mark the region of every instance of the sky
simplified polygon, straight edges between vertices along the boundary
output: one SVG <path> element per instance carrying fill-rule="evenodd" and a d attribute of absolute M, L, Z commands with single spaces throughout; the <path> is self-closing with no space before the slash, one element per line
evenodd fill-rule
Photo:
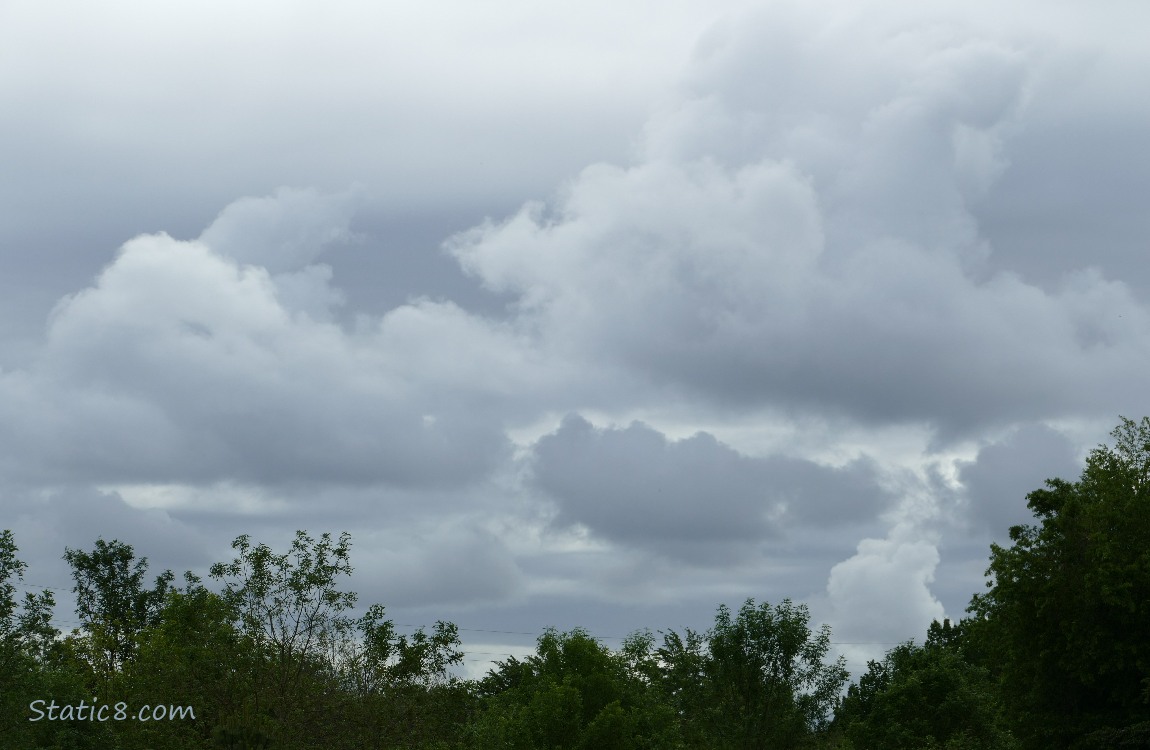
<path fill-rule="evenodd" d="M 297 530 L 353 534 L 351 588 L 406 628 L 448 620 L 460 626 L 470 675 L 531 648 L 542 629 L 583 627 L 612 646 L 638 628 L 707 630 L 718 604 L 790 600 L 806 604 L 856 673 L 899 641 L 923 637 L 932 618 L 961 618 L 971 595 L 982 590 L 990 545 L 1030 518 L 1024 497 L 1050 477 L 1077 478 L 1086 455 L 1125 417 L 1150 415 L 1145 373 L 1150 369 L 1150 161 L 1144 2 L 816 1 L 422 2 L 79 3 L 12 0 L 0 6 L 0 527 L 13 529 L 30 585 L 58 588 L 60 627 L 74 625 L 64 548 L 91 549 L 97 537 L 125 541 L 159 570 L 207 572 L 240 533 L 283 550 Z"/>

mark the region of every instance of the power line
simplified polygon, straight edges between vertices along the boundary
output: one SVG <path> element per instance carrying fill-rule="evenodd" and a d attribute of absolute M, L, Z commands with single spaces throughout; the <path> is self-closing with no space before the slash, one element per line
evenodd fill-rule
<path fill-rule="evenodd" d="M 50 586 L 20 582 L 13 582 L 14 585 L 29 588 L 47 589 L 69 593 L 71 593 L 73 589 L 64 589 Z"/>

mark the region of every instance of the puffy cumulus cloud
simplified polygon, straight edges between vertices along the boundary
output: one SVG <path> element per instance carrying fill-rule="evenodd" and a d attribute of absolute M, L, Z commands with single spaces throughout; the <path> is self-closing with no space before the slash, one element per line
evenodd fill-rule
<path fill-rule="evenodd" d="M 325 269 L 308 263 L 317 253 L 313 245 L 342 232 L 346 216 L 312 194 L 282 191 L 268 201 L 240 201 L 237 211 L 226 210 L 200 241 L 183 242 L 159 233 L 130 240 L 91 287 L 60 301 L 49 322 L 46 342 L 33 367 L 0 374 L 0 437 L 13 475 L 82 479 L 100 482 L 210 482 L 228 479 L 271 485 L 296 481 L 414 485 L 461 483 L 483 475 L 507 456 L 509 445 L 493 407 L 509 392 L 521 391 L 535 372 L 506 351 L 517 351 L 517 339 L 506 329 L 469 316 L 450 303 L 415 302 L 349 331 L 285 304 L 283 296 L 332 297 Z M 281 226 L 285 216 L 318 205 L 319 217 L 290 219 L 289 226 L 303 226 L 301 245 L 287 248 L 288 259 L 274 257 L 295 230 Z M 249 257 L 282 269 L 277 276 L 263 266 L 236 262 L 249 241 L 263 249 Z M 208 242 L 230 248 L 223 255 Z M 272 236 L 260 245 L 260 229 Z"/>
<path fill-rule="evenodd" d="M 230 203 L 200 235 L 197 241 L 209 248 L 214 255 L 229 259 L 242 267 L 260 268 L 270 274 L 277 302 L 291 312 L 302 312 L 315 320 L 326 321 L 331 319 L 333 310 L 346 302 L 343 293 L 331 285 L 332 271 L 329 265 L 314 262 L 333 246 L 346 244 L 359 239 L 350 229 L 351 220 L 363 202 L 364 194 L 358 188 L 330 195 L 311 189 L 280 187 L 270 196 L 247 196 Z"/>
<path fill-rule="evenodd" d="M 597 537 L 651 549 L 675 558 L 712 559 L 740 557 L 762 541 L 778 537 L 781 530 L 798 525 L 828 526 L 869 521 L 891 501 L 881 486 L 876 465 L 863 458 L 836 469 L 804 460 L 782 456 L 752 457 L 743 455 L 704 432 L 675 442 L 656 430 L 637 422 L 625 428 L 596 428 L 580 416 L 568 415 L 557 431 L 539 439 L 532 448 L 530 483 L 557 502 L 557 525 L 583 524 Z"/>
<path fill-rule="evenodd" d="M 940 559 L 936 544 L 908 525 L 898 525 L 883 539 L 867 538 L 859 542 L 855 555 L 831 567 L 824 598 L 817 600 L 815 608 L 832 627 L 837 641 L 844 642 L 843 652 L 854 661 L 880 657 L 895 641 L 915 637 L 921 641 L 931 620 L 944 618 L 944 608 L 932 592 L 930 586 Z"/>
<path fill-rule="evenodd" d="M 978 531 L 989 531 L 999 540 L 1005 539 L 1009 528 L 1014 525 L 1033 522 L 1034 518 L 1026 506 L 1026 494 L 1041 487 L 1047 478 L 1060 478 L 1074 482 L 1081 472 L 1082 465 L 1076 453 L 1074 443 L 1064 435 L 1042 424 L 1025 424 L 1000 441 L 983 446 L 972 461 L 958 462 L 958 477 L 963 486 L 968 504 L 969 521 Z"/>
<path fill-rule="evenodd" d="M 769 163 L 749 165 L 734 173 L 709 160 L 688 164 L 654 162 L 627 169 L 606 165 L 589 166 L 565 191 L 551 212 L 534 202 L 503 224 L 489 223 L 453 237 L 447 245 L 466 269 L 494 291 L 516 293 L 520 313 L 540 323 L 542 335 L 557 349 L 572 347 L 582 356 L 602 349 L 617 357 L 649 358 L 670 350 L 680 357 L 698 354 L 745 319 L 785 316 L 803 296 L 802 279 L 814 265 L 822 245 L 817 206 L 810 185 L 788 165 Z"/>
<path fill-rule="evenodd" d="M 517 215 L 458 234 L 447 245 L 465 269 L 490 288 L 516 297 L 518 318 L 555 349 L 599 363 L 607 359 L 651 381 L 733 409 L 764 406 L 848 416 L 869 423 L 923 422 L 951 438 L 1015 421 L 1114 409 L 1117 394 L 1133 398 L 1150 357 L 1150 315 L 1125 285 L 1087 268 L 1046 289 L 996 267 L 969 206 L 1010 163 L 1010 136 L 1024 126 L 1033 70 L 1050 54 L 1039 45 L 993 36 L 943 18 L 857 14 L 829 17 L 782 2 L 705 37 L 679 102 L 652 120 L 634 166 L 589 166 L 548 204 L 529 203 Z"/>

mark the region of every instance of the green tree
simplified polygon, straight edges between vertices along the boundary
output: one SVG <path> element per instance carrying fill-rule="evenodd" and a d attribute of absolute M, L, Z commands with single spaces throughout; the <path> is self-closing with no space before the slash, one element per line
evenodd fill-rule
<path fill-rule="evenodd" d="M 469 704 L 469 697 L 447 669 L 462 660 L 457 630 L 451 623 L 439 622 L 430 634 L 421 629 L 410 635 L 398 635 L 381 605 L 372 605 L 359 619 L 350 616 L 357 594 L 339 589 L 339 579 L 351 575 L 349 533 L 335 540 L 327 533 L 317 539 L 298 530 L 288 552 L 278 553 L 243 534 L 231 544 L 238 554 L 232 562 L 213 565 L 209 575 L 225 585 L 219 597 L 234 618 L 252 653 L 250 699 L 233 716 L 224 716 L 216 743 L 247 741 L 243 737 L 270 738 L 276 747 L 360 748 L 365 747 L 414 747 L 418 743 L 438 741 L 457 733 Z"/>
<path fill-rule="evenodd" d="M 667 679 L 673 681 L 670 692 L 678 696 L 678 708 L 687 723 L 696 725 L 703 730 L 709 748 L 798 748 L 810 743 L 813 737 L 827 728 L 839 695 L 848 678 L 843 657 L 825 664 L 830 645 L 830 626 L 823 625 L 816 634 L 809 629 L 809 609 L 786 600 L 774 607 L 748 599 L 734 617 L 726 606 L 719 606 L 714 626 L 706 636 L 706 652 L 701 651 L 702 639 L 688 631 L 686 640 L 669 637 L 662 651 Z"/>
<path fill-rule="evenodd" d="M 193 579 L 189 579 L 186 591 L 169 591 L 158 624 L 141 632 L 136 658 L 125 668 L 124 699 L 135 705 L 160 703 L 194 707 L 195 720 L 153 722 L 132 728 L 141 747 L 153 748 L 202 747 L 210 740 L 212 728 L 250 717 L 254 673 L 260 662 L 260 656 L 253 641 L 239 630 L 235 611 L 218 595 L 208 590 Z M 252 729 L 259 722 L 248 722 Z"/>
<path fill-rule="evenodd" d="M 21 602 L 16 596 L 16 584 L 23 579 L 27 566 L 19 557 L 12 531 L 5 530 L 0 533 L 0 747 L 74 748 L 78 749 L 108 747 L 113 739 L 109 727 L 86 721 L 29 721 L 37 717 L 32 705 L 37 700 L 76 705 L 82 700 L 91 701 L 92 696 L 84 684 L 83 675 L 66 657 L 67 651 L 58 640 L 59 632 L 51 623 L 54 601 L 51 591 L 26 592 Z"/>
<path fill-rule="evenodd" d="M 174 574 L 169 569 L 158 575 L 151 589 L 144 585 L 148 566 L 146 557 L 136 560 L 132 546 L 116 540 L 108 542 L 98 538 L 92 553 L 67 548 L 64 557 L 72 569 L 77 614 L 86 637 L 80 646 L 98 680 L 106 684 L 122 666 L 135 657 L 138 635 L 146 628 L 156 625 Z"/>
<path fill-rule="evenodd" d="M 36 652 L 39 646 L 41 624 L 47 627 L 54 602 L 49 590 L 37 595 L 27 593 L 22 608 L 17 597 L 16 583 L 22 581 L 28 565 L 18 558 L 18 551 L 11 530 L 3 530 L 0 534 L 0 716 L 4 717 L 0 725 L 0 742 L 11 747 L 30 740 L 31 729 L 28 725 L 28 703 L 38 697 L 37 691 L 40 686 L 37 673 Z"/>
<path fill-rule="evenodd" d="M 338 673 L 340 683 L 355 705 L 349 712 L 357 739 L 355 746 L 415 747 L 422 743 L 453 738 L 466 722 L 473 700 L 465 685 L 450 673 L 449 668 L 462 662 L 458 629 L 451 623 L 438 621 L 429 635 L 422 627 L 409 636 L 396 633 L 393 622 L 385 618 L 385 608 L 375 603 L 355 624 L 356 637 L 341 640 L 332 661 Z"/>
<path fill-rule="evenodd" d="M 270 717 L 270 724 L 259 731 L 275 733 L 279 744 L 304 746 L 331 728 L 329 715 L 334 697 L 329 687 L 336 680 L 330 658 L 338 642 L 351 634 L 355 622 L 347 613 L 355 604 L 357 594 L 338 590 L 337 578 L 350 575 L 350 535 L 344 532 L 336 542 L 326 533 L 316 540 L 302 530 L 297 531 L 288 552 L 278 554 L 265 544 L 253 545 L 248 534 L 237 537 L 231 546 L 239 554 L 231 562 L 212 565 L 209 575 L 225 585 L 219 597 L 235 616 L 243 633 L 250 639 L 259 658 L 253 670 L 253 706 L 246 710 L 260 717 Z"/>
<path fill-rule="evenodd" d="M 336 543 L 327 532 L 317 541 L 302 530 L 297 532 L 288 552 L 277 555 L 265 544 L 253 546 L 248 535 L 240 535 L 231 545 L 240 554 L 230 563 L 217 563 L 211 567 L 210 576 L 224 583 L 223 599 L 238 615 L 245 630 L 262 645 L 270 648 L 285 670 L 285 678 L 302 668 L 304 662 L 318 658 L 330 649 L 333 641 L 353 627 L 353 621 L 345 613 L 353 607 L 357 598 L 355 592 L 341 592 L 336 587 L 336 578 L 350 575 L 350 535 L 344 532 Z"/>
<path fill-rule="evenodd" d="M 921 647 L 909 641 L 890 650 L 881 662 L 871 661 L 857 684 L 851 685 L 835 720 L 856 750 L 916 750 L 929 747 L 950 748 L 976 747 L 985 750 L 1007 750 L 1016 746 L 1012 735 L 1005 729 L 995 686 L 986 670 L 966 662 L 961 655 L 958 642 L 959 629 L 937 621 L 932 624 L 926 645 Z"/>
<path fill-rule="evenodd" d="M 17 557 L 18 550 L 12 532 L 6 529 L 0 532 L 0 675 L 10 675 L 30 658 L 44 659 L 59 633 L 50 623 L 55 604 L 51 590 L 44 590 L 36 593 L 26 592 L 22 601 L 18 607 L 15 584 L 23 579 L 28 566 Z"/>
<path fill-rule="evenodd" d="M 1138 423 L 1124 417 L 1112 434 L 1114 447 L 1101 445 L 1090 454 L 1078 482 L 1053 479 L 1026 497 L 1038 523 L 1010 528 L 1011 546 L 992 545 L 986 592 L 972 598 L 970 631 L 988 666 L 998 677 L 1019 737 L 1027 748 L 1070 748 L 1090 733 L 1122 732 L 1150 719 L 1150 417 Z"/>
<path fill-rule="evenodd" d="M 627 750 L 643 748 L 671 748 L 679 746 L 673 709 L 653 698 L 650 681 L 654 674 L 650 635 L 643 633 L 630 637 L 621 652 L 612 652 L 585 631 L 578 628 L 565 633 L 550 628 L 538 639 L 536 654 L 521 661 L 513 657 L 501 663 L 477 686 L 484 707 L 473 727 L 467 743 L 469 747 L 561 750 Z"/>

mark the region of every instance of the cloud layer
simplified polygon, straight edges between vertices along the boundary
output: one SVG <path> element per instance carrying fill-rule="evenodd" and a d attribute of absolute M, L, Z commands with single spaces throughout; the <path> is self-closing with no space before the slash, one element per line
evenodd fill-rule
<path fill-rule="evenodd" d="M 12 151 L 0 226 L 0 486 L 21 540 L 58 576 L 60 547 L 90 545 L 93 534 L 147 538 L 155 564 L 199 566 L 220 558 L 237 532 L 282 541 L 296 527 L 356 533 L 360 590 L 408 613 L 485 618 L 492 630 L 553 624 L 556 611 L 621 623 L 620 607 L 668 618 L 635 625 L 704 627 L 717 601 L 788 597 L 816 602 L 841 638 L 875 644 L 920 635 L 931 617 L 956 614 L 979 584 L 988 542 L 1025 517 L 1024 496 L 1051 475 L 1073 478 L 1082 455 L 1117 419 L 1150 412 L 1144 381 L 1150 354 L 1142 201 L 1150 177 L 1143 141 L 1150 110 L 1129 86 L 1150 68 L 1133 4 L 1081 11 L 1072 3 L 1025 4 L 1025 12 L 989 3 L 871 4 L 775 2 L 721 19 L 710 2 L 602 8 L 619 23 L 593 25 L 535 5 L 395 11 L 354 3 L 240 24 L 216 22 L 236 10 L 208 3 L 193 16 L 92 9 L 63 26 L 28 6 L 0 12 L 1 90 L 19 115 L 0 124 Z M 266 53 L 252 63 L 250 25 Z"/>

